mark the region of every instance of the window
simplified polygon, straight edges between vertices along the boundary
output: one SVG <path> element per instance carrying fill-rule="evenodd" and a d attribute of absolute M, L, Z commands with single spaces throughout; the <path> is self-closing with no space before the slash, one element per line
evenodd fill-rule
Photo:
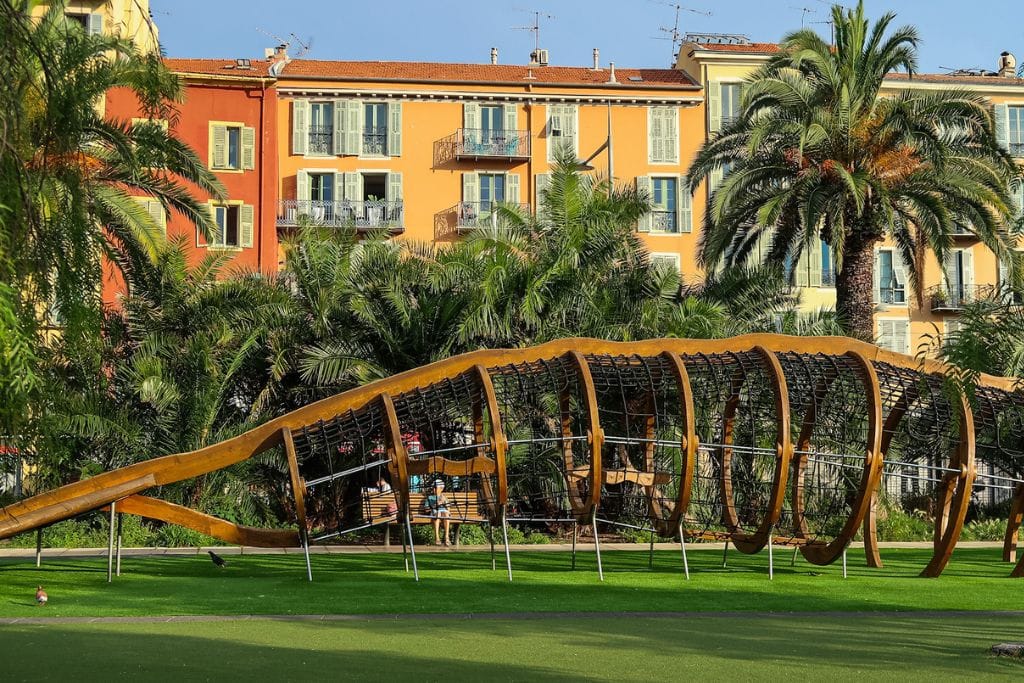
<path fill-rule="evenodd" d="M 1018 157 L 1024 157 L 1024 106 L 1008 106 L 1008 125 L 1007 132 L 1008 134 L 1007 147 L 1013 156 Z"/>
<path fill-rule="evenodd" d="M 1006 302 L 1012 305 L 1020 305 L 1024 304 L 1024 289 L 1014 287 L 1010 277 L 1009 270 L 1006 263 L 1000 261 L 998 267 L 1000 292 Z M 1018 268 L 1024 268 L 1024 250 L 1017 250 L 1011 253 L 1016 262 Z"/>
<path fill-rule="evenodd" d="M 362 153 L 368 155 L 384 155 L 388 154 L 387 137 L 388 127 L 387 114 L 387 103 L 365 103 L 364 109 Z"/>
<path fill-rule="evenodd" d="M 211 212 L 216 227 L 206 245 L 197 242 L 197 246 L 207 246 L 213 248 L 239 249 L 253 247 L 254 225 L 254 209 L 252 205 L 235 202 L 220 204 L 211 204 Z"/>
<path fill-rule="evenodd" d="M 946 287 L 945 292 L 951 305 L 958 307 L 973 298 L 973 255 L 971 251 L 963 249 L 957 249 L 948 253 L 943 265 Z"/>
<path fill-rule="evenodd" d="M 494 138 L 503 136 L 504 130 L 503 122 L 504 110 L 503 106 L 493 106 L 489 105 L 480 107 L 480 127 L 482 140 L 485 144 Z"/>
<path fill-rule="evenodd" d="M 680 254 L 672 252 L 652 252 L 649 256 L 651 264 L 656 268 L 671 270 L 677 273 L 680 271 L 681 263 Z"/>
<path fill-rule="evenodd" d="M 334 105 L 330 102 L 314 102 L 310 104 L 309 119 L 309 132 L 308 155 L 329 155 L 333 153 L 334 146 L 333 142 L 334 134 Z"/>
<path fill-rule="evenodd" d="M 906 278 L 901 258 L 891 249 L 879 250 L 877 266 L 879 288 L 878 293 L 878 300 L 885 304 L 906 304 L 905 282 Z"/>
<path fill-rule="evenodd" d="M 676 212 L 677 191 L 676 178 L 656 177 L 652 179 L 652 232 L 665 232 L 674 233 L 678 232 L 678 224 Z"/>
<path fill-rule="evenodd" d="M 492 204 L 505 201 L 505 174 L 490 174 L 484 173 L 479 175 L 480 190 L 480 200 L 481 210 L 485 211 L 489 211 L 493 208 Z"/>
<path fill-rule="evenodd" d="M 163 233 L 166 234 L 166 213 L 163 206 L 160 201 L 147 197 L 136 197 L 135 200 L 140 203 Z"/>
<path fill-rule="evenodd" d="M 103 15 L 96 13 L 86 13 L 66 12 L 65 17 L 70 21 L 80 25 L 88 34 L 93 35 L 103 34 Z"/>
<path fill-rule="evenodd" d="M 834 270 L 831 249 L 826 242 L 822 241 L 820 254 L 821 262 L 821 281 L 820 283 L 822 287 L 835 287 L 835 280 L 836 274 Z"/>
<path fill-rule="evenodd" d="M 742 84 L 738 83 L 723 83 L 721 86 L 722 108 L 722 127 L 728 126 L 740 116 L 741 106 Z"/>
<path fill-rule="evenodd" d="M 211 161 L 210 165 L 213 170 L 232 171 L 251 170 L 255 168 L 255 129 L 241 124 L 227 123 L 210 123 L 211 151 Z"/>
<path fill-rule="evenodd" d="M 679 159 L 678 109 L 674 107 L 650 107 L 648 111 L 648 150 L 650 163 L 678 163 Z"/>
<path fill-rule="evenodd" d="M 904 319 L 880 319 L 877 321 L 878 331 L 878 338 L 877 345 L 881 348 L 899 353 L 908 354 L 910 350 L 909 343 L 909 321 Z"/>
<path fill-rule="evenodd" d="M 548 138 L 547 151 L 547 159 L 552 162 L 555 158 L 555 151 L 562 146 L 568 146 L 574 152 L 578 154 L 578 145 L 576 121 L 577 117 L 577 105 L 557 105 L 553 104 L 548 106 L 548 125 L 547 134 Z"/>

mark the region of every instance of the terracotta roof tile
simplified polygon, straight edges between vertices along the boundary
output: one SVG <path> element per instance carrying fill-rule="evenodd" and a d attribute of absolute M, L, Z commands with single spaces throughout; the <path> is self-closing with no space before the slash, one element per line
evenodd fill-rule
<path fill-rule="evenodd" d="M 247 77 L 267 77 L 270 62 L 260 59 L 250 59 L 251 68 L 247 69 L 238 68 L 235 59 L 202 59 L 180 58 L 165 58 L 164 63 L 172 72 L 179 73 Z"/>
<path fill-rule="evenodd" d="M 607 69 L 597 71 L 583 67 L 508 65 L 415 62 L 298 60 L 292 60 L 283 71 L 280 78 L 330 78 L 360 80 L 393 80 L 427 82 L 466 82 L 560 84 L 573 85 L 606 84 L 610 75 Z M 644 69 L 616 68 L 617 87 L 675 87 L 695 89 L 699 87 L 685 72 L 673 69 Z M 526 78 L 532 74 L 533 80 Z"/>

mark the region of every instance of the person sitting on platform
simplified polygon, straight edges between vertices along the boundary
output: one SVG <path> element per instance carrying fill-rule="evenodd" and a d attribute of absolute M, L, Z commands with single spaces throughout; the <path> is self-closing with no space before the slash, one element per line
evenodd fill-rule
<path fill-rule="evenodd" d="M 440 544 L 439 533 L 442 520 L 444 524 L 444 546 L 450 545 L 449 537 L 450 519 L 450 514 L 448 508 L 449 504 L 449 500 L 444 493 L 445 484 L 442 480 L 438 479 L 434 483 L 434 492 L 424 499 L 424 510 L 433 518 L 434 542 L 435 546 Z"/>

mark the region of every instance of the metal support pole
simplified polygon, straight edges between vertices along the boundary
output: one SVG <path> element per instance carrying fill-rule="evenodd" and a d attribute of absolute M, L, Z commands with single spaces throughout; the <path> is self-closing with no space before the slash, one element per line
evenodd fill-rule
<path fill-rule="evenodd" d="M 578 531 L 578 524 L 574 519 L 573 523 L 572 540 L 572 562 L 571 567 L 574 571 L 576 567 L 576 547 Z"/>
<path fill-rule="evenodd" d="M 402 524 L 400 522 L 400 533 L 402 544 L 403 559 L 405 567 L 405 571 L 408 572 L 409 570 L 409 563 L 407 551 L 407 544 L 406 535 L 404 529 L 401 529 Z"/>
<path fill-rule="evenodd" d="M 115 576 L 121 576 L 121 559 L 122 537 L 122 521 L 123 515 L 119 513 L 117 517 L 116 555 L 116 569 Z"/>
<path fill-rule="evenodd" d="M 842 558 L 843 578 L 847 578 L 847 551 L 844 547 Z"/>
<path fill-rule="evenodd" d="M 769 567 L 769 579 L 773 580 L 774 575 L 773 556 L 773 544 L 770 539 L 768 543 Z"/>
<path fill-rule="evenodd" d="M 416 561 L 413 539 L 411 529 L 411 522 L 408 510 L 406 510 L 405 519 L 405 523 L 408 540 L 410 554 L 415 580 L 419 581 L 418 569 Z"/>
<path fill-rule="evenodd" d="M 490 545 L 491 558 L 492 570 L 496 570 L 495 551 L 495 547 L 493 530 L 493 524 L 489 522 L 488 525 L 488 533 Z"/>
<path fill-rule="evenodd" d="M 42 547 L 42 535 L 43 531 L 42 527 L 37 529 L 36 550 L 36 566 L 38 569 L 41 565 Z"/>
<path fill-rule="evenodd" d="M 302 540 L 307 572 L 307 576 L 309 583 L 313 580 L 312 576 L 308 534 L 304 529 L 302 536 Z"/>
<path fill-rule="evenodd" d="M 680 547 L 686 581 L 690 579 L 690 576 L 686 551 L 685 532 L 682 520 L 680 520 L 678 528 L 680 539 Z"/>
<path fill-rule="evenodd" d="M 598 534 L 597 519 L 596 517 L 597 511 L 595 506 L 592 515 L 592 526 L 594 537 L 595 549 L 599 578 L 602 583 L 604 579 L 600 548 L 600 544 Z"/>
<path fill-rule="evenodd" d="M 722 566 L 724 569 L 727 565 L 727 555 L 729 543 L 729 539 L 727 537 L 724 544 Z"/>
<path fill-rule="evenodd" d="M 651 534 L 650 538 L 649 551 L 649 569 L 653 569 L 653 565 L 655 532 L 653 527 L 650 532 Z"/>
<path fill-rule="evenodd" d="M 507 529 L 506 511 L 503 507 L 501 514 L 502 528 L 503 540 L 505 551 L 508 575 L 509 581 L 512 582 L 512 569 L 509 544 L 508 540 Z"/>
<path fill-rule="evenodd" d="M 793 555 L 791 561 L 791 567 L 795 567 L 795 563 L 797 558 L 797 554 L 799 547 L 800 546 L 794 546 L 794 550 Z"/>
<path fill-rule="evenodd" d="M 107 578 L 108 584 L 112 582 L 113 573 L 114 557 L 115 515 L 116 517 L 116 502 L 110 503 L 110 513 L 108 535 L 108 567 Z"/>

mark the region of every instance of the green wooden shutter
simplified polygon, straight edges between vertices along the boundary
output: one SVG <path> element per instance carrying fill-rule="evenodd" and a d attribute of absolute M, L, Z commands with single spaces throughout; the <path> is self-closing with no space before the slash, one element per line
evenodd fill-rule
<path fill-rule="evenodd" d="M 387 107 L 389 124 L 387 143 L 387 153 L 391 156 L 401 156 L 402 152 L 402 103 L 399 101 L 393 101 L 388 103 Z"/>
<path fill-rule="evenodd" d="M 679 110 L 675 107 L 666 107 L 663 111 L 663 151 L 665 155 L 664 160 L 668 163 L 679 163 L 679 150 L 680 144 L 679 139 L 678 118 Z"/>
<path fill-rule="evenodd" d="M 798 287 L 809 287 L 809 248 L 805 245 L 801 252 L 800 256 L 794 267 L 793 280 L 794 284 Z"/>
<path fill-rule="evenodd" d="M 563 117 L 567 132 L 567 136 L 571 142 L 573 151 L 579 156 L 579 143 L 577 127 L 577 123 L 578 109 L 577 105 L 566 105 L 564 109 L 564 115 Z"/>
<path fill-rule="evenodd" d="M 212 125 L 212 146 L 213 150 L 212 157 L 212 164 L 214 169 L 222 169 L 227 167 L 228 163 L 228 158 L 227 127 L 222 125 Z"/>
<path fill-rule="evenodd" d="M 534 196 L 535 212 L 538 219 L 542 219 L 545 215 L 546 199 L 546 195 L 551 182 L 551 174 L 538 174 L 535 179 L 535 194 Z"/>
<path fill-rule="evenodd" d="M 333 202 L 335 207 L 345 199 L 345 174 L 343 173 L 337 172 L 333 174 Z"/>
<path fill-rule="evenodd" d="M 297 156 L 306 154 L 308 149 L 309 131 L 310 103 L 306 100 L 294 100 L 292 104 L 292 154 Z"/>
<path fill-rule="evenodd" d="M 722 123 L 722 85 L 720 81 L 713 81 L 708 88 L 707 100 L 708 114 L 708 129 L 711 134 L 717 133 L 721 129 Z"/>
<path fill-rule="evenodd" d="M 975 284 L 974 273 L 974 257 L 972 249 L 963 249 L 963 261 L 964 283 L 965 287 L 971 287 Z"/>
<path fill-rule="evenodd" d="M 349 100 L 345 101 L 346 115 L 346 154 L 351 155 L 358 155 L 362 153 L 362 149 L 364 120 L 364 108 L 359 100 Z"/>
<path fill-rule="evenodd" d="M 388 203 L 401 202 L 403 197 L 402 186 L 402 173 L 389 172 L 387 175 L 386 197 L 385 198 Z"/>
<path fill-rule="evenodd" d="M 664 161 L 664 151 L 663 146 L 664 138 L 661 107 L 648 107 L 648 139 L 649 163 L 658 163 Z"/>
<path fill-rule="evenodd" d="M 308 202 L 310 199 L 310 184 L 308 171 L 303 170 L 298 170 L 296 176 L 296 200 L 303 202 Z"/>
<path fill-rule="evenodd" d="M 241 152 L 242 168 L 245 170 L 255 170 L 255 128 L 251 127 L 243 127 L 240 134 L 241 144 Z"/>
<path fill-rule="evenodd" d="M 250 204 L 244 204 L 239 207 L 239 246 L 243 248 L 251 248 L 254 244 L 254 206 Z"/>
<path fill-rule="evenodd" d="M 712 169 L 708 177 L 708 186 L 709 196 L 713 194 L 721 184 L 724 178 L 724 170 L 720 167 L 718 168 Z"/>
<path fill-rule="evenodd" d="M 994 107 L 994 113 L 995 133 L 998 144 L 1005 148 L 1009 148 L 1009 107 L 1005 104 L 996 104 Z"/>
<path fill-rule="evenodd" d="M 650 176 L 638 176 L 636 179 L 637 191 L 650 202 L 652 195 L 652 182 Z M 652 227 L 652 215 L 649 210 L 646 214 L 639 219 L 638 227 L 638 231 L 647 233 L 651 231 Z"/>
<path fill-rule="evenodd" d="M 517 204 L 521 203 L 520 182 L 520 176 L 517 174 L 511 173 L 505 175 L 506 187 L 506 201 L 510 203 Z"/>
<path fill-rule="evenodd" d="M 876 246 L 874 249 L 873 266 L 873 283 L 872 287 L 873 295 L 873 300 L 876 304 L 881 302 L 881 291 L 880 268 L 880 250 Z"/>
<path fill-rule="evenodd" d="M 480 139 L 480 104 L 472 102 L 466 102 L 463 106 L 463 151 L 470 153 L 474 152 L 478 147 Z"/>
<path fill-rule="evenodd" d="M 148 212 L 154 221 L 166 235 L 166 213 L 163 206 L 160 201 L 153 199 L 146 201 L 146 207 Z"/>
<path fill-rule="evenodd" d="M 344 100 L 335 100 L 332 107 L 333 111 L 332 150 L 334 155 L 345 155 L 347 152 L 347 138 L 346 134 L 347 122 L 347 112 Z"/>
<path fill-rule="evenodd" d="M 554 161 L 556 148 L 564 139 L 565 132 L 563 110 L 562 105 L 550 104 L 548 108 L 547 152 L 547 159 L 549 162 Z"/>
<path fill-rule="evenodd" d="M 479 178 L 477 173 L 470 172 L 463 174 L 462 183 L 463 188 L 462 197 L 463 202 L 470 203 L 475 205 L 479 203 Z"/>
<path fill-rule="evenodd" d="M 811 242 L 810 251 L 808 255 L 809 273 L 809 286 L 814 287 L 822 287 L 822 241 L 817 234 Z"/>
<path fill-rule="evenodd" d="M 679 178 L 677 188 L 677 222 L 681 233 L 692 233 L 693 214 L 692 209 L 692 196 L 689 190 L 687 178 L 684 176 Z"/>
<path fill-rule="evenodd" d="M 347 202 L 360 202 L 363 200 L 362 183 L 362 175 L 357 172 L 347 172 L 343 174 L 344 176 L 344 197 Z"/>
<path fill-rule="evenodd" d="M 88 15 L 87 24 L 88 24 L 87 29 L 88 34 L 93 35 L 102 35 L 103 31 L 103 15 L 99 13 L 92 13 Z"/>
<path fill-rule="evenodd" d="M 896 320 L 892 321 L 893 349 L 900 353 L 906 354 L 910 352 L 909 341 L 909 321 L 901 320 Z"/>
<path fill-rule="evenodd" d="M 503 104 L 503 121 L 504 128 L 507 133 L 512 133 L 518 130 L 518 108 L 516 104 L 512 103 Z"/>

